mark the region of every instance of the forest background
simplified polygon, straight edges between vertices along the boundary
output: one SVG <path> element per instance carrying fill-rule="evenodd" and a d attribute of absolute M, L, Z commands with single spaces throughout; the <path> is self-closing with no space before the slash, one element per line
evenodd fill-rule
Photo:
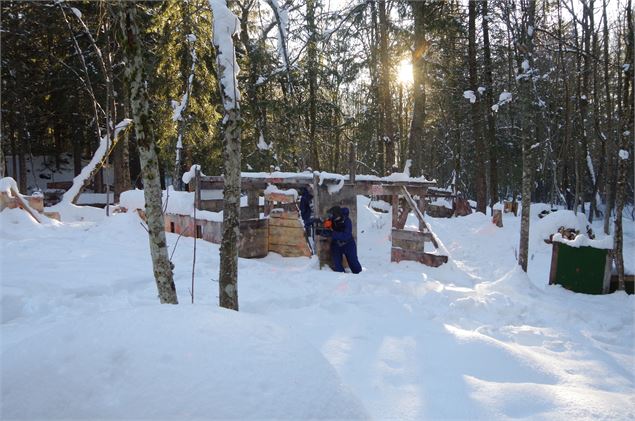
<path fill-rule="evenodd" d="M 626 204 L 633 201 L 633 24 L 631 0 L 566 0 L 414 1 L 243 0 L 227 2 L 241 23 L 235 41 L 242 124 L 242 171 L 267 171 L 272 167 L 287 171 L 316 170 L 346 173 L 354 151 L 358 173 L 385 174 L 404 167 L 406 159 L 412 159 L 411 175 L 436 179 L 441 187 L 455 186 L 482 210 L 499 200 L 516 198 L 522 190 L 524 160 L 533 202 L 558 203 L 586 213 L 589 219 L 604 217 L 607 233 L 620 184 Z M 0 174 L 14 177 L 26 193 L 27 157 L 46 155 L 53 170 L 69 166 L 78 175 L 84 160 L 91 157 L 103 136 L 113 136 L 115 125 L 130 114 L 118 20 L 119 3 L 104 1 L 50 2 L 1 2 L 2 124 Z M 213 27 L 208 0 L 137 2 L 150 100 L 151 119 L 160 158 L 161 183 L 181 188 L 180 174 L 196 162 L 208 174 L 223 174 L 222 100 L 219 91 L 217 57 L 211 40 Z M 142 184 L 134 131 L 126 131 L 111 154 L 114 195 Z M 99 173 L 92 184 L 93 191 L 104 191 L 104 179 Z"/>

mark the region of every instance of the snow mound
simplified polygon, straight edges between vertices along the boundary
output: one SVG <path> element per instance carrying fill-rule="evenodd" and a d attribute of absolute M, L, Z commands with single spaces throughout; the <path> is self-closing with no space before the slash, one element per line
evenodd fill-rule
<path fill-rule="evenodd" d="M 81 206 L 66 202 L 61 202 L 45 209 L 44 211 L 59 212 L 62 222 L 73 222 L 86 221 L 97 222 L 106 219 L 106 211 L 103 209 L 91 206 Z"/>
<path fill-rule="evenodd" d="M 2 359 L 3 388 L 1 410 L 3 418 L 54 419 L 302 419 L 324 418 L 367 419 L 368 415 L 357 399 L 344 386 L 333 368 L 316 349 L 292 337 L 286 330 L 255 316 L 206 307 L 156 305 L 124 311 L 97 314 L 91 317 L 53 325 L 49 330 L 31 337 L 3 350 Z"/>
<path fill-rule="evenodd" d="M 8 231 L 7 233 L 14 231 L 11 227 L 13 225 L 20 224 L 25 225 L 25 229 L 27 225 L 37 230 L 40 224 L 24 210 L 17 208 L 11 209 L 6 207 L 0 214 L 0 232 Z"/>

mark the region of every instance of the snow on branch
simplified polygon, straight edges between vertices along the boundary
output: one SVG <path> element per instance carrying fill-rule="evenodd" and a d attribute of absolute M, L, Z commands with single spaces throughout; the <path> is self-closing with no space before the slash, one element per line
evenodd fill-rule
<path fill-rule="evenodd" d="M 510 102 L 512 102 L 511 101 L 513 97 L 511 93 L 506 91 L 503 91 L 499 96 L 499 98 L 498 103 L 494 104 L 491 108 L 494 112 L 497 112 L 500 106 L 504 105 Z"/>
<path fill-rule="evenodd" d="M 239 108 L 240 97 L 236 78 L 240 70 L 236 60 L 234 46 L 232 37 L 238 33 L 240 26 L 239 20 L 234 13 L 230 11 L 226 4 L 225 0 L 209 0 L 209 4 L 213 14 L 213 20 L 214 24 L 213 31 L 213 42 L 218 52 L 217 59 L 219 70 L 220 83 L 223 93 L 223 102 L 226 110 L 231 110 Z"/>
<path fill-rule="evenodd" d="M 289 24 L 288 11 L 285 7 L 281 7 L 278 3 L 278 0 L 268 0 L 268 3 L 272 9 L 277 23 L 278 29 L 276 37 L 277 39 L 277 48 L 278 54 L 283 64 L 285 70 L 288 71 L 290 66 L 287 53 L 286 42 Z"/>
<path fill-rule="evenodd" d="M 93 176 L 95 172 L 101 165 L 109 152 L 118 139 L 118 135 L 129 126 L 132 121 L 132 119 L 124 119 L 116 125 L 114 133 L 111 140 L 107 135 L 100 138 L 100 144 L 89 163 L 81 170 L 80 174 L 73 179 L 73 183 L 71 187 L 63 196 L 61 202 L 64 203 L 72 203 L 79 194 L 87 181 Z"/>
<path fill-rule="evenodd" d="M 189 52 L 192 59 L 192 62 L 186 88 L 182 96 L 181 101 L 172 100 L 171 104 L 173 109 L 172 121 L 182 121 L 182 114 L 185 109 L 188 105 L 189 97 L 192 91 L 192 87 L 195 71 L 195 67 L 197 63 L 197 56 L 196 51 L 194 47 L 194 43 L 196 40 L 196 36 L 193 34 L 189 34 L 185 37 L 189 45 Z"/>
<path fill-rule="evenodd" d="M 198 164 L 193 164 L 190 168 L 190 170 L 184 173 L 182 177 L 182 181 L 186 184 L 189 184 L 191 180 L 195 177 L 196 173 L 196 171 L 199 171 L 201 176 L 205 176 L 205 174 L 203 174 L 201 170 L 201 166 Z"/>
<path fill-rule="evenodd" d="M 463 97 L 467 99 L 473 104 L 476 102 L 476 98 L 475 94 L 473 90 L 467 90 L 463 92 Z"/>

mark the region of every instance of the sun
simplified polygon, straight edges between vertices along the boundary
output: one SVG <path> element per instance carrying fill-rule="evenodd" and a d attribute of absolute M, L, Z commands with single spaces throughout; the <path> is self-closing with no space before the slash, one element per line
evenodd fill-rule
<path fill-rule="evenodd" d="M 399 63 L 397 71 L 398 75 L 398 80 L 400 84 L 407 85 L 411 85 L 413 82 L 413 69 L 411 61 L 408 59 L 404 59 Z"/>

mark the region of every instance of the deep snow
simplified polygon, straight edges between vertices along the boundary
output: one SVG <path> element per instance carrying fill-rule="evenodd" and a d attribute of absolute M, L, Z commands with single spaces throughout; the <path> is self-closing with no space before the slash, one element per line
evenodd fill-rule
<path fill-rule="evenodd" d="M 445 419 L 633 419 L 635 415 L 635 297 L 620 293 L 601 296 L 580 295 L 547 284 L 551 250 L 542 240 L 566 219 L 568 224 L 585 222 L 562 211 L 538 220 L 542 205 L 532 206 L 529 275 L 519 270 L 515 261 L 520 219 L 506 214 L 501 230 L 482 214 L 450 219 L 426 219 L 450 252 L 450 263 L 434 269 L 412 262 L 390 263 L 390 215 L 369 210 L 367 198 L 358 198 L 358 249 L 364 270 L 359 276 L 318 270 L 316 258 L 283 258 L 273 253 L 263 259 L 239 260 L 239 313 L 217 308 L 218 245 L 197 241 L 195 305 L 190 304 L 193 239 L 167 234 L 173 257 L 180 306 L 159 305 L 151 269 L 146 232 L 135 214 L 116 214 L 106 219 L 104 211 L 72 206 L 61 209 L 63 222 L 38 225 L 19 209 L 0 212 L 1 289 L 1 418 L 110 418 L 183 419 L 220 418 L 255 419 L 362 418 L 412 420 Z M 626 267 L 634 267 L 635 223 L 625 223 Z M 411 214 L 408 224 L 418 224 Z"/>

